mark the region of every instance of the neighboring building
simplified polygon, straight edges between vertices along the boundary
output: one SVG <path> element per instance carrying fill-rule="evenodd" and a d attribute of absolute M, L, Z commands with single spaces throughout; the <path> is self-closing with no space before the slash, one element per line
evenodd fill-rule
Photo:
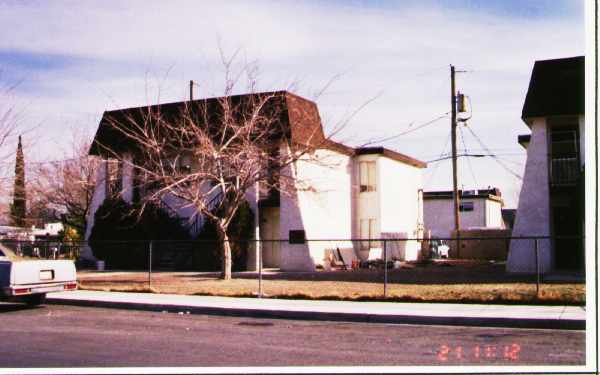
<path fill-rule="evenodd" d="M 48 223 L 44 224 L 44 228 L 38 228 L 34 226 L 28 227 L 20 227 L 0 225 L 0 239 L 24 241 L 45 240 L 55 240 L 59 237 L 59 232 L 63 230 L 63 224 L 59 221 L 54 223 Z"/>
<path fill-rule="evenodd" d="M 37 238 L 41 240 L 48 239 L 58 239 L 60 232 L 64 230 L 64 226 L 63 226 L 62 222 L 56 222 L 52 223 L 45 223 L 43 228 L 33 228 L 33 235 Z"/>
<path fill-rule="evenodd" d="M 540 270 L 544 272 L 560 269 L 583 268 L 584 252 L 583 241 L 573 238 L 555 238 L 562 236 L 582 236 L 584 232 L 584 146 L 585 128 L 584 105 L 584 75 L 585 57 L 579 57 L 536 61 L 533 70 L 522 113 L 522 119 L 531 130 L 531 134 L 519 136 L 518 141 L 527 151 L 527 161 L 512 236 L 550 236 L 554 238 L 538 240 Z M 513 239 L 511 243 L 507 266 L 509 272 L 536 272 L 535 244 L 533 240 Z"/>
<path fill-rule="evenodd" d="M 290 138 L 297 142 L 316 142 L 315 156 L 324 162 L 319 164 L 299 161 L 293 167 L 293 174 L 310 188 L 297 186 L 290 196 L 273 191 L 260 191 L 258 199 L 255 191 L 248 191 L 247 199 L 255 215 L 260 239 L 286 239 L 297 236 L 309 239 L 336 239 L 397 237 L 412 238 L 422 236 L 422 170 L 427 165 L 418 160 L 382 147 L 352 148 L 336 142 L 325 140 L 316 103 L 282 90 L 276 93 L 275 105 L 281 106 L 282 124 L 290 133 Z M 108 119 L 149 109 L 147 107 L 104 112 L 90 154 L 103 157 L 104 167 L 99 169 L 93 203 L 89 213 L 86 238 L 90 236 L 95 211 L 111 190 L 117 189 L 126 201 L 132 201 L 137 196 L 133 183 L 138 177 L 132 175 L 132 169 L 113 162 L 96 144 L 113 145 L 119 141 L 119 152 L 131 156 L 131 146 L 125 145 L 110 127 Z M 352 247 L 357 257 L 367 259 L 370 248 L 381 246 L 374 241 L 351 242 L 311 241 L 303 244 L 293 244 L 286 242 L 263 242 L 263 263 L 265 267 L 277 267 L 283 270 L 314 270 L 317 265 L 323 264 L 327 248 Z M 391 254 L 400 259 L 417 260 L 420 244 L 415 241 L 407 241 L 401 245 L 388 248 Z M 177 112 L 190 101 L 152 106 L 151 111 L 159 109 L 165 117 Z M 256 270 L 259 256 L 254 252 L 248 255 L 248 270 Z M 189 218 L 194 214 L 192 210 L 178 210 L 179 218 Z M 219 98 L 194 100 L 206 106 Z M 190 228 L 193 235 L 201 228 L 200 222 Z M 253 94 L 231 97 L 236 100 L 243 100 Z"/>
<path fill-rule="evenodd" d="M 28 241 L 34 240 L 34 237 L 30 228 L 12 226 L 8 225 L 0 225 L 0 240 Z"/>
<path fill-rule="evenodd" d="M 501 211 L 504 203 L 501 197 L 501 191 L 497 188 L 486 188 L 488 189 L 468 190 L 459 190 L 459 206 L 460 226 L 461 230 L 487 228 L 501 229 L 504 228 Z M 425 230 L 433 237 L 441 238 L 445 239 L 452 238 L 452 232 L 455 228 L 453 191 L 430 191 L 423 193 L 424 215 L 424 220 Z"/>

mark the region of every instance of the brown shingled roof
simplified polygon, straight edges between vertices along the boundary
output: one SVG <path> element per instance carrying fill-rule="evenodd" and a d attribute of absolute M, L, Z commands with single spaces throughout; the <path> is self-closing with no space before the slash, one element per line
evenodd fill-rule
<path fill-rule="evenodd" d="M 381 147 L 369 147 L 353 148 L 326 138 L 324 134 L 318 109 L 316 103 L 286 91 L 268 92 L 238 95 L 228 97 L 232 104 L 243 106 L 245 102 L 250 102 L 259 96 L 273 95 L 264 110 L 269 111 L 279 119 L 275 122 L 280 128 L 280 136 L 290 139 L 294 144 L 308 145 L 318 148 L 329 149 L 351 157 L 366 154 L 380 154 L 391 159 L 420 168 L 426 168 L 426 163 L 403 154 Z M 150 114 L 155 117 L 159 117 L 166 122 L 177 122 L 185 111 L 196 113 L 209 114 L 208 123 L 219 124 L 218 117 L 222 109 L 219 101 L 223 99 L 216 97 L 195 100 L 121 109 L 104 112 L 96 134 L 89 151 L 91 155 L 108 155 L 102 148 L 109 147 L 112 152 L 124 152 L 133 150 L 136 146 L 113 126 L 117 124 L 125 127 L 130 127 L 134 124 L 143 124 Z"/>
<path fill-rule="evenodd" d="M 132 123 L 143 124 L 145 119 L 151 114 L 155 117 L 159 116 L 164 122 L 178 122 L 185 110 L 199 115 L 209 113 L 209 123 L 218 124 L 218 117 L 222 110 L 219 100 L 224 99 L 215 97 L 196 100 L 114 110 L 104 112 L 89 152 L 92 155 L 101 155 L 103 147 L 109 147 L 112 151 L 123 152 L 136 147 L 119 130 L 115 129 L 114 124 L 131 128 Z M 259 96 L 273 95 L 263 111 L 269 111 L 278 119 L 274 122 L 274 126 L 281 126 L 280 133 L 294 143 L 306 145 L 318 145 L 325 142 L 321 122 L 316 103 L 300 97 L 286 91 L 276 91 L 251 94 L 236 95 L 228 97 L 232 104 L 241 107 Z"/>

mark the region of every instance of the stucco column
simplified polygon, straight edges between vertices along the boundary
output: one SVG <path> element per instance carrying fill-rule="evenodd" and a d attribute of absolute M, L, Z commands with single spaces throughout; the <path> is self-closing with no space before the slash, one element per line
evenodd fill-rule
<path fill-rule="evenodd" d="M 248 191 L 247 197 L 246 197 L 250 207 L 254 213 L 254 218 L 255 230 L 254 239 L 260 239 L 259 226 L 259 209 L 258 205 L 259 197 L 259 193 L 258 182 L 255 188 Z M 259 267 L 259 259 L 260 243 L 256 241 L 248 248 L 247 259 L 247 271 L 258 271 Z"/>
<path fill-rule="evenodd" d="M 96 171 L 96 182 L 92 199 L 86 221 L 86 228 L 85 239 L 86 243 L 81 252 L 81 258 L 88 260 L 94 261 L 96 260 L 87 242 L 91 234 L 92 229 L 94 225 L 94 217 L 98 208 L 104 201 L 107 195 L 107 187 L 106 183 L 107 179 L 107 160 L 101 160 Z"/>
<path fill-rule="evenodd" d="M 544 118 L 535 118 L 531 127 L 532 132 L 530 142 L 527 148 L 527 159 L 512 236 L 550 236 L 550 213 L 548 147 L 548 131 L 546 122 Z M 534 240 L 529 239 L 517 240 L 511 240 L 507 264 L 507 271 L 512 272 L 532 273 L 536 272 L 536 260 Z M 551 270 L 553 258 L 551 240 L 539 240 L 538 244 L 540 269 L 543 273 Z"/>

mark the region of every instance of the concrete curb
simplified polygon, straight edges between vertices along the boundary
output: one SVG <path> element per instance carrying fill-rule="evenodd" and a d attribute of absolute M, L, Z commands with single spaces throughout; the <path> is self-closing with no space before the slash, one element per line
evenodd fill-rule
<path fill-rule="evenodd" d="M 138 302 L 125 302 L 101 301 L 86 299 L 47 298 L 47 304 L 124 309 L 147 311 L 188 312 L 195 314 L 245 317 L 329 321 L 406 324 L 493 327 L 549 329 L 585 330 L 586 326 L 585 320 L 571 319 L 544 319 L 487 317 L 425 316 L 386 314 L 300 311 L 263 309 L 196 306 L 165 304 L 153 304 Z"/>

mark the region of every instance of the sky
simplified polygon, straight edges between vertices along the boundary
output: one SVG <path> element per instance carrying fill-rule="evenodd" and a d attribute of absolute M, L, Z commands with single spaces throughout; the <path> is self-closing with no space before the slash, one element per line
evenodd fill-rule
<path fill-rule="evenodd" d="M 238 67 L 249 61 L 259 67 L 258 88 L 265 91 L 287 89 L 317 102 L 326 133 L 347 122 L 333 139 L 354 146 L 377 143 L 424 161 L 445 158 L 450 150 L 450 63 L 465 73 L 457 73 L 456 88 L 470 98 L 471 118 L 458 131 L 459 154 L 492 154 L 496 157 L 459 157 L 459 186 L 468 189 L 500 187 L 507 208 L 516 207 L 525 161 L 525 150 L 517 144 L 517 135 L 530 133 L 520 116 L 533 64 L 538 60 L 584 55 L 584 12 L 582 0 L 552 0 L 308 1 L 238 1 L 216 2 L 184 1 L 0 1 L 0 87 L 16 86 L 5 99 L 19 112 L 19 122 L 24 130 L 25 156 L 30 163 L 64 158 L 72 128 L 94 134 L 104 110 L 186 100 L 189 80 L 196 81 L 195 98 L 217 96 L 223 93 L 223 70 L 219 50 L 228 56 L 238 51 Z M 425 190 L 450 190 L 452 186 L 451 161 L 447 159 L 430 163 L 424 174 Z M 17 140 L 8 140 L 3 147 L 10 152 Z M 422 128 L 414 129 L 435 119 L 439 119 Z"/>

